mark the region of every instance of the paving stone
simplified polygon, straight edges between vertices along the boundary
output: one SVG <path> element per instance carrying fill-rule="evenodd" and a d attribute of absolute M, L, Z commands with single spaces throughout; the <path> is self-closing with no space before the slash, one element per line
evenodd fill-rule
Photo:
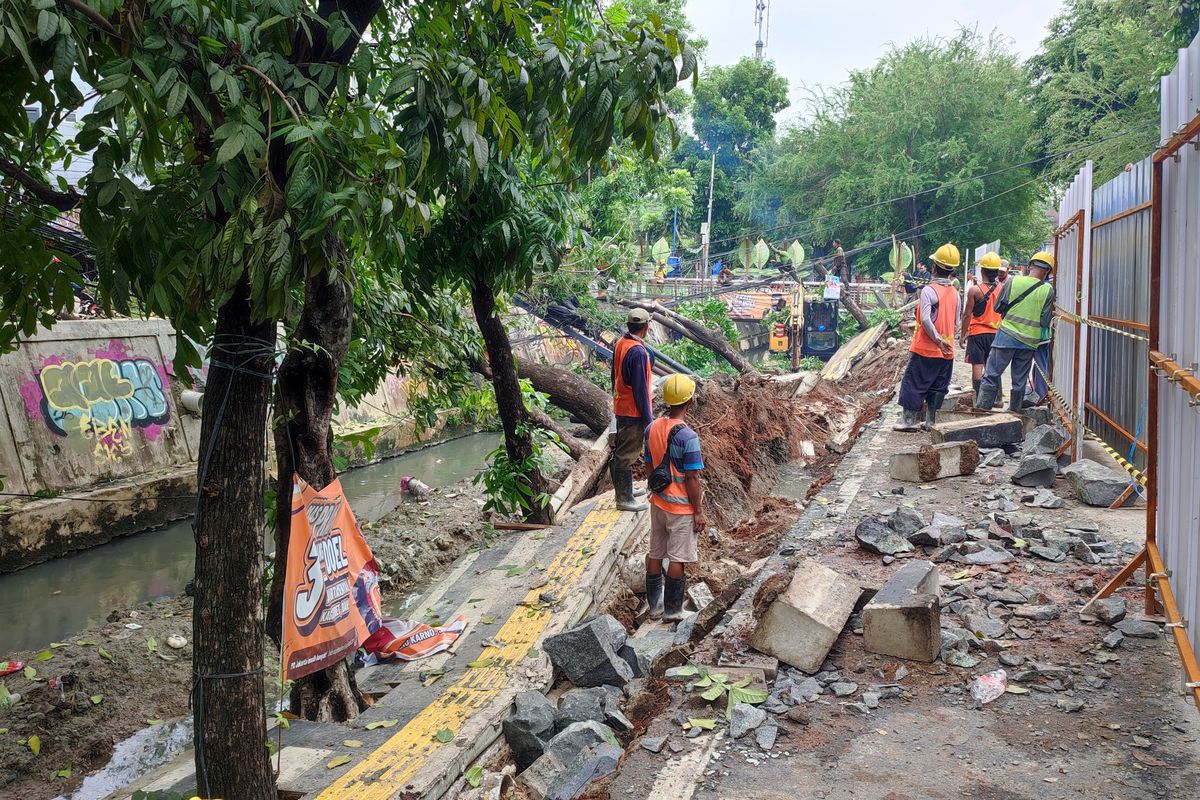
<path fill-rule="evenodd" d="M 778 733 L 778 726 L 773 724 L 764 724 L 755 729 L 755 735 L 756 743 L 761 750 L 768 752 L 774 748 Z"/>
<path fill-rule="evenodd" d="M 939 444 L 922 444 L 919 448 L 895 452 L 889 457 L 889 474 L 892 479 L 916 483 L 923 483 L 946 478 L 973 474 L 976 470 L 980 459 L 978 446 L 975 441 L 952 441 Z"/>
<path fill-rule="evenodd" d="M 991 639 L 1001 638 L 1007 631 L 1007 624 L 1002 620 L 992 618 L 984 614 L 963 614 L 963 621 L 970 632 Z"/>
<path fill-rule="evenodd" d="M 912 509 L 901 507 L 888 517 L 888 526 L 898 534 L 905 537 L 926 526 L 920 513 Z"/>
<path fill-rule="evenodd" d="M 874 709 L 878 707 L 881 699 L 880 693 L 869 691 L 863 693 L 862 698 L 863 704 L 869 709 Z"/>
<path fill-rule="evenodd" d="M 576 722 L 592 721 L 605 724 L 604 701 L 603 691 L 596 689 L 574 689 L 564 693 L 559 700 L 555 716 L 555 731 L 561 731 Z"/>
<path fill-rule="evenodd" d="M 1028 548 L 1029 552 L 1034 555 L 1045 560 L 1053 562 L 1060 562 L 1066 559 L 1066 554 L 1062 551 L 1055 547 L 1050 547 L 1039 545 L 1035 545 Z"/>
<path fill-rule="evenodd" d="M 819 681 L 814 678 L 806 678 L 806 679 L 790 687 L 789 693 L 794 702 L 812 702 L 825 692 L 825 686 Z"/>
<path fill-rule="evenodd" d="M 639 744 L 643 749 L 656 754 L 661 753 L 667 743 L 668 736 L 658 736 L 656 737 L 644 737 L 639 740 Z"/>
<path fill-rule="evenodd" d="M 1024 501 L 1038 508 L 1053 509 L 1057 509 L 1065 507 L 1065 501 L 1055 493 L 1045 488 L 1039 488 Z"/>
<path fill-rule="evenodd" d="M 1017 485 L 1027 487 L 1048 487 L 1053 485 L 1058 469 L 1057 460 L 1052 454 L 1030 453 L 1022 456 L 1011 478 L 1011 482 Z"/>
<path fill-rule="evenodd" d="M 1042 425 L 1051 425 L 1056 419 L 1053 409 L 1048 406 L 1033 406 L 1035 407 L 1023 408 L 1018 412 L 1022 417 L 1026 419 L 1031 427 L 1036 427 Z"/>
<path fill-rule="evenodd" d="M 590 687 L 608 684 L 620 686 L 635 677 L 632 667 L 617 652 L 625 644 L 626 636 L 623 626 L 610 615 L 603 615 L 577 627 L 546 639 L 543 644 L 543 648 L 555 666 L 561 669 L 571 683 L 579 687 Z"/>
<path fill-rule="evenodd" d="M 1158 638 L 1161 634 L 1161 629 L 1159 625 L 1150 621 L 1126 618 L 1119 621 L 1113 626 L 1127 637 L 1142 638 Z"/>
<path fill-rule="evenodd" d="M 1078 560 L 1085 564 L 1092 565 L 1100 564 L 1100 558 L 1091 548 L 1087 543 L 1080 541 L 1072 547 L 1072 555 Z"/>
<path fill-rule="evenodd" d="M 907 659 L 929 662 L 936 660 L 941 646 L 940 629 L 939 574 L 932 562 L 914 560 L 907 563 L 881 588 L 863 610 L 864 645 L 867 651 Z"/>
<path fill-rule="evenodd" d="M 970 669 L 975 667 L 980 663 L 980 659 L 971 656 L 958 650 L 951 650 L 945 660 L 948 665 Z"/>
<path fill-rule="evenodd" d="M 830 690 L 838 697 L 845 697 L 853 695 L 858 689 L 858 684 L 850 681 L 841 681 L 830 684 Z"/>
<path fill-rule="evenodd" d="M 1025 661 L 1024 657 L 1018 654 L 1007 652 L 1003 652 L 999 655 L 998 659 L 1001 665 L 1008 667 L 1017 667 L 1022 665 Z"/>
<path fill-rule="evenodd" d="M 1022 444 L 1022 452 L 1027 453 L 1056 454 L 1060 447 L 1069 441 L 1067 432 L 1057 425 L 1043 424 L 1035 427 L 1025 438 Z"/>
<path fill-rule="evenodd" d="M 810 559 L 803 559 L 798 563 L 787 590 L 775 599 L 759 621 L 750 644 L 759 651 L 806 672 L 818 670 L 856 606 L 861 590 L 857 583 Z"/>
<path fill-rule="evenodd" d="M 1080 711 L 1084 708 L 1084 702 L 1080 700 L 1069 698 L 1059 698 L 1054 705 L 1059 709 L 1068 713 L 1076 713 Z"/>
<path fill-rule="evenodd" d="M 767 713 L 763 710 L 747 703 L 735 703 L 730 710 L 729 719 L 729 734 L 732 739 L 739 739 L 763 724 L 767 718 Z"/>
<path fill-rule="evenodd" d="M 702 610 L 715 600 L 714 596 L 711 590 L 705 582 L 698 582 L 687 586 L 686 593 L 694 608 L 698 612 Z"/>
<path fill-rule="evenodd" d="M 1002 413 L 977 415 L 969 419 L 952 421 L 939 424 L 931 431 L 931 437 L 934 443 L 939 443 L 974 440 L 979 448 L 996 448 L 1021 442 L 1024 436 L 1022 419 L 1012 414 Z"/>
<path fill-rule="evenodd" d="M 1127 611 L 1125 600 L 1119 597 L 1110 596 L 1097 599 L 1089 604 L 1088 610 L 1102 622 L 1112 625 L 1125 618 Z"/>
<path fill-rule="evenodd" d="M 1020 618 L 1041 621 L 1047 621 L 1057 619 L 1061 616 L 1061 610 L 1058 605 L 1050 603 L 1037 605 L 1028 604 L 1017 606 L 1013 609 L 1013 614 Z"/>
<path fill-rule="evenodd" d="M 1089 459 L 1083 459 L 1064 468 L 1061 473 L 1068 481 L 1081 501 L 1091 506 L 1108 507 L 1130 486 L 1130 478 L 1124 471 L 1117 472 Z"/>
<path fill-rule="evenodd" d="M 954 558 L 951 560 L 970 565 L 993 565 L 1007 562 L 1013 559 L 1012 553 L 1001 547 L 986 547 Z"/>
<path fill-rule="evenodd" d="M 556 710 L 540 691 L 528 691 L 517 694 L 514 700 L 515 710 L 502 722 L 502 732 L 513 754 L 519 770 L 525 770 L 543 754 L 546 742 L 555 735 Z"/>
<path fill-rule="evenodd" d="M 874 518 L 868 518 L 860 522 L 855 531 L 855 538 L 864 550 L 881 555 L 894 555 L 898 553 L 909 552 L 913 550 L 913 545 L 893 531 L 883 523 Z"/>
<path fill-rule="evenodd" d="M 624 645 L 617 653 L 630 667 L 635 678 L 650 677 L 654 661 L 663 653 L 675 646 L 675 635 L 671 630 L 664 628 L 657 628 L 642 636 L 629 637 Z"/>
<path fill-rule="evenodd" d="M 1103 638 L 1102 643 L 1104 647 L 1111 650 L 1120 648 L 1124 642 L 1125 636 L 1120 630 L 1113 630 Z"/>

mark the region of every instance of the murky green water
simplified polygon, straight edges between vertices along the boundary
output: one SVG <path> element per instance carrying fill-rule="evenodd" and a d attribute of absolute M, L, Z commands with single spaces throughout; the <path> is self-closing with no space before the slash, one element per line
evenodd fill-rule
<path fill-rule="evenodd" d="M 180 594 L 193 575 L 194 549 L 190 521 L 182 521 L 163 528 L 124 538 L 92 549 L 0 577 L 0 660 L 13 651 L 42 648 L 50 642 L 66 639 L 86 627 L 102 623 L 112 610 L 129 607 L 145 601 Z M 472 475 L 481 467 L 487 454 L 500 443 L 500 435 L 473 434 L 450 440 L 345 473 L 341 479 L 356 516 L 365 521 L 375 521 L 398 505 L 400 477 L 412 474 L 436 489 Z"/>

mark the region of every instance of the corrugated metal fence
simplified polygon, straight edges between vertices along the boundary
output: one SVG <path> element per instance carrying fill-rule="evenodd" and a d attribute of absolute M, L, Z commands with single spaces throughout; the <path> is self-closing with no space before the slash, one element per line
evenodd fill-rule
<path fill-rule="evenodd" d="M 1055 231 L 1055 292 L 1059 311 L 1057 328 L 1052 343 L 1052 381 L 1064 397 L 1073 419 L 1082 419 L 1086 389 L 1083 379 L 1088 333 L 1087 327 L 1078 323 L 1077 318 L 1086 312 L 1089 290 L 1092 210 L 1092 163 L 1089 159 L 1079 172 L 1064 196 L 1059 208 L 1060 227 Z M 1081 426 L 1075 425 L 1074 453 L 1078 453 L 1084 432 Z"/>

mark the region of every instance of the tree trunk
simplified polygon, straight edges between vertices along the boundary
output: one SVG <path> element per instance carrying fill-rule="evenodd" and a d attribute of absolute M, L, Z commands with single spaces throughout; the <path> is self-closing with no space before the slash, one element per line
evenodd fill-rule
<path fill-rule="evenodd" d="M 579 461 L 587 450 L 588 445 L 576 437 L 555 420 L 538 408 L 528 408 L 529 421 L 542 428 L 557 435 L 568 451 L 573 460 Z"/>
<path fill-rule="evenodd" d="M 339 368 L 348 350 L 351 336 L 352 314 L 351 292 L 345 281 L 332 272 L 322 272 L 306 280 L 304 307 L 292 339 L 319 347 L 291 346 L 278 371 L 274 436 L 277 468 L 275 522 L 275 563 L 268 608 L 269 632 L 278 646 L 280 642 L 287 559 L 290 537 L 292 477 L 294 473 L 313 487 L 321 490 L 337 477 L 333 457 L 331 425 Z M 297 681 L 292 690 L 290 710 L 302 719 L 329 722 L 344 722 L 356 717 L 367 706 L 345 661 Z"/>
<path fill-rule="evenodd" d="M 505 436 L 506 453 L 511 464 L 526 462 L 534 456 L 532 438 L 527 428 L 528 416 L 525 408 L 515 362 L 507 333 L 497 312 L 494 293 L 488 282 L 481 274 L 477 274 L 471 284 L 471 296 L 475 319 L 485 343 L 497 406 Z M 549 494 L 549 485 L 545 476 L 534 467 L 524 476 L 536 496 Z M 553 522 L 553 510 L 548 506 L 539 507 L 535 501 L 525 514 L 526 521 L 549 523 Z"/>
<path fill-rule="evenodd" d="M 275 335 L 274 320 L 253 320 L 247 280 L 243 277 L 234 294 L 218 311 L 201 432 L 197 509 L 194 526 L 196 549 L 193 637 L 195 766 L 199 790 L 202 796 L 272 800 L 276 797 L 273 774 L 268 757 L 264 691 L 262 582 L 263 556 L 263 493 L 265 484 L 266 420 L 271 390 Z"/>
<path fill-rule="evenodd" d="M 587 379 L 570 371 L 548 365 L 532 363 L 522 360 L 517 363 L 517 373 L 520 378 L 528 379 L 537 391 L 547 394 L 551 402 L 579 419 L 598 435 L 607 430 L 612 417 L 612 397 Z"/>
<path fill-rule="evenodd" d="M 841 300 L 842 304 L 859 325 L 862 330 L 867 330 L 870 326 L 869 320 L 862 310 L 850 295 L 849 290 L 844 290 Z"/>
<path fill-rule="evenodd" d="M 745 374 L 754 374 L 758 372 L 757 368 L 734 349 L 721 333 L 663 306 L 659 303 L 630 300 L 621 300 L 620 303 L 625 306 L 642 308 L 650 312 L 655 320 L 686 337 L 718 354 L 736 369 Z"/>
<path fill-rule="evenodd" d="M 611 443 L 606 441 L 606 445 L 598 449 L 589 449 L 577 462 L 567 479 L 572 484 L 559 512 L 564 514 L 577 503 L 593 494 L 597 483 L 606 472 L 612 452 Z"/>

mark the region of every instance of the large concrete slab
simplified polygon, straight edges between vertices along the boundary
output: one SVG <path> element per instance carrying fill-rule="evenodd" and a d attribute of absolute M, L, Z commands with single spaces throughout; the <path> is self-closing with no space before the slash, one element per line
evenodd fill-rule
<path fill-rule="evenodd" d="M 928 662 L 936 660 L 940 647 L 940 603 L 938 595 L 939 575 L 935 566 L 929 561 L 912 560 L 906 563 L 883 587 L 865 607 L 863 613 L 864 644 L 867 651 L 907 659 Z"/>
<path fill-rule="evenodd" d="M 806 559 L 799 562 L 786 591 L 777 597 L 762 617 L 751 639 L 754 648 L 806 672 L 817 671 L 852 613 L 861 591 L 857 583 L 814 561 Z"/>
<path fill-rule="evenodd" d="M 978 445 L 972 440 L 967 440 L 933 445 L 923 444 L 919 449 L 902 451 L 892 454 L 889 461 L 889 474 L 892 479 L 908 482 L 925 483 L 944 478 L 973 474 L 979 463 L 979 454 Z"/>
<path fill-rule="evenodd" d="M 931 431 L 931 439 L 936 444 L 959 441 L 974 440 L 980 448 L 993 448 L 1021 442 L 1025 436 L 1023 418 L 1009 413 L 982 413 L 966 415 L 962 418 L 939 422 Z"/>

